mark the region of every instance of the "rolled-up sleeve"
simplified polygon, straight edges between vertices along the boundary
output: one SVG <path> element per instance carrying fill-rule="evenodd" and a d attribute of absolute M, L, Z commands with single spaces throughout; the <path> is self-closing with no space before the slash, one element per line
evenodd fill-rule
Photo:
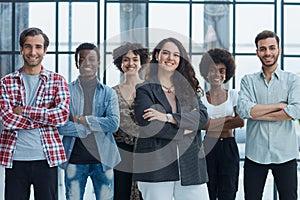
<path fill-rule="evenodd" d="M 288 116 L 289 115 L 292 119 L 299 119 L 300 117 L 300 77 L 297 75 L 291 75 L 290 79 L 289 77 L 290 85 L 289 83 L 290 88 L 288 96 L 288 105 L 284 110 Z"/>
<path fill-rule="evenodd" d="M 249 78 L 247 75 L 243 77 L 241 81 L 239 95 L 237 105 L 237 112 L 241 118 L 246 119 L 252 118 L 252 116 L 250 114 L 251 109 L 256 105 L 256 104 L 253 98 L 254 96 L 252 89 L 251 91 L 252 86 L 251 88 L 250 76 Z"/>
<path fill-rule="evenodd" d="M 92 115 L 86 116 L 87 122 L 89 126 L 89 127 L 92 131 L 103 132 L 113 132 L 117 131 L 119 126 L 120 120 L 120 114 L 118 101 L 118 97 L 116 93 L 113 89 L 107 89 L 108 91 L 109 100 L 105 103 L 105 107 L 102 109 L 105 109 L 105 115 L 103 116 L 96 116 Z"/>

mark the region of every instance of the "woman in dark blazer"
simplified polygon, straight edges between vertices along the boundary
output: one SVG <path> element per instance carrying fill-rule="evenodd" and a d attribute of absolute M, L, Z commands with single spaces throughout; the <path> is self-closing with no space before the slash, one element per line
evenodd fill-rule
<path fill-rule="evenodd" d="M 183 199 L 188 200 L 201 199 L 208 199 L 208 192 L 205 184 L 208 180 L 204 153 L 202 143 L 200 130 L 207 122 L 207 114 L 206 109 L 200 100 L 199 96 L 203 91 L 200 87 L 194 71 L 189 59 L 186 51 L 182 44 L 175 38 L 168 38 L 159 42 L 152 53 L 152 59 L 150 63 L 148 78 L 144 83 L 137 85 L 134 107 L 136 119 L 140 127 L 140 133 L 137 141 L 135 154 L 134 167 L 135 174 L 133 178 L 137 181 L 144 200 L 170 200 L 173 198 L 176 200 Z"/>

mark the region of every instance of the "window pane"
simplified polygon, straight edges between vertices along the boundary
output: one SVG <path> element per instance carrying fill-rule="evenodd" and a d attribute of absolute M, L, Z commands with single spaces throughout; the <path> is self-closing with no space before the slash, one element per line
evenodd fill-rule
<path fill-rule="evenodd" d="M 14 43 L 15 50 L 19 51 L 19 42 L 18 44 L 19 36 L 20 32 L 24 29 L 29 27 L 29 3 L 16 3 L 15 18 L 15 45 Z M 6 36 L 4 37 L 8 37 L 12 40 L 13 35 L 11 33 L 11 36 Z M 10 14 L 10 17 L 12 17 L 12 14 Z"/>
<path fill-rule="evenodd" d="M 116 43 L 120 43 L 121 42 L 120 35 L 120 4 L 114 3 L 110 3 L 112 4 L 107 4 L 107 27 L 106 31 L 107 35 L 107 40 L 111 42 L 112 38 L 116 38 L 117 39 L 113 39 Z M 110 50 L 116 47 L 111 47 L 109 51 L 112 51 Z"/>
<path fill-rule="evenodd" d="M 204 17 L 203 15 L 204 9 L 202 4 L 197 4 L 192 6 L 192 39 L 193 43 L 192 48 L 193 53 L 202 53 L 203 49 L 204 37 Z"/>
<path fill-rule="evenodd" d="M 255 46 L 254 41 L 257 34 L 263 30 L 274 30 L 274 5 L 237 5 L 236 10 L 236 52 L 242 53 L 243 52 L 248 52 L 255 53 Z"/>
<path fill-rule="evenodd" d="M 72 16 L 71 31 L 71 40 L 74 45 L 72 48 L 73 51 L 78 45 L 78 44 L 84 41 L 86 42 L 90 42 L 95 44 L 97 41 L 97 5 L 96 3 L 72 3 Z"/>
<path fill-rule="evenodd" d="M 298 0 L 299 1 L 293 0 L 281 0 L 285 3 L 300 3 L 300 1 Z"/>
<path fill-rule="evenodd" d="M 106 84 L 111 87 L 116 85 L 119 84 L 120 80 L 120 72 L 117 68 L 113 63 L 112 55 L 110 54 L 105 58 L 107 59 L 106 68 L 105 72 L 103 71 L 104 67 L 101 67 L 101 77 L 103 77 L 103 73 L 106 73 Z"/>
<path fill-rule="evenodd" d="M 59 58 L 58 73 L 64 76 L 68 82 L 70 82 L 76 79 L 78 75 L 78 70 L 75 65 L 74 54 L 68 54 L 64 55 L 59 55 Z"/>
<path fill-rule="evenodd" d="M 75 46 L 74 48 L 72 45 L 72 36 L 71 32 L 72 30 L 71 26 L 72 20 L 72 3 L 59 3 L 59 47 L 59 51 L 74 51 Z"/>
<path fill-rule="evenodd" d="M 53 54 L 46 54 L 42 62 L 42 64 L 47 70 L 51 70 L 51 71 L 55 72 L 55 55 Z"/>
<path fill-rule="evenodd" d="M 261 2 L 259 3 L 264 2 L 275 2 L 275 0 L 250 0 L 252 1 L 246 0 L 234 0 L 237 2 Z M 231 0 L 231 1 L 232 1 L 233 0 Z"/>
<path fill-rule="evenodd" d="M 201 38 L 198 38 L 197 41 L 201 41 L 203 43 L 204 49 L 208 50 L 209 49 L 218 47 L 228 49 L 230 48 L 230 41 L 232 37 L 230 37 L 231 27 L 232 25 L 230 17 L 230 13 L 232 13 L 232 7 L 228 4 L 206 4 L 204 5 L 195 5 L 193 8 L 193 15 L 198 15 L 197 18 L 193 17 L 193 39 L 197 36 L 201 34 Z M 197 31 L 194 30 L 196 27 Z"/>
<path fill-rule="evenodd" d="M 55 35 L 55 3 L 47 2 L 45 3 L 28 3 L 28 11 L 24 10 L 23 17 L 28 20 L 28 26 L 31 27 L 35 27 L 39 28 L 49 37 L 50 43 L 48 49 L 48 51 L 54 51 L 55 49 L 55 40 L 56 42 Z M 16 34 L 16 41 L 18 41 L 18 39 L 19 35 L 22 30 L 21 28 Z M 19 5 L 17 6 L 22 7 L 23 7 L 27 5 L 27 3 L 18 3 Z M 27 26 L 23 27 L 27 29 Z M 16 48 L 19 49 L 19 47 Z M 18 12 L 17 10 L 16 13 Z"/>
<path fill-rule="evenodd" d="M 15 70 L 23 66 L 24 62 L 23 61 L 22 55 L 18 54 L 15 54 L 15 62 L 14 66 L 13 66 Z M 13 69 L 12 67 L 11 69 Z"/>
<path fill-rule="evenodd" d="M 0 51 L 11 51 L 12 49 L 12 43 L 9 41 L 12 41 L 12 4 L 10 3 L 0 3 L 0 19 L 6 19 L 4 20 L 0 20 Z M 6 65 L 2 65 L 0 66 L 4 66 Z"/>
<path fill-rule="evenodd" d="M 284 43 L 283 41 L 284 47 L 284 53 L 287 54 L 299 54 L 300 50 L 300 37 L 299 39 L 300 26 L 295 23 L 295 19 L 300 19 L 300 15 L 299 8 L 300 10 L 300 5 L 298 6 L 285 6 L 284 15 Z"/>
<path fill-rule="evenodd" d="M 0 55 L 0 77 L 1 75 L 0 79 L 1 78 L 5 75 L 11 72 L 12 70 L 12 60 L 10 55 Z"/>
<path fill-rule="evenodd" d="M 107 51 L 111 51 L 118 46 L 123 42 L 127 41 L 132 42 L 137 42 L 143 44 L 145 47 L 146 41 L 146 28 L 145 30 L 146 22 L 146 4 L 132 3 L 122 3 L 118 4 L 108 4 L 107 14 Z"/>
<path fill-rule="evenodd" d="M 235 81 L 235 88 L 239 90 L 240 90 L 240 82 L 242 77 L 246 74 L 253 73 L 259 71 L 261 68 L 261 64 L 259 58 L 256 56 L 236 56 L 235 60 L 236 64 Z"/>
<path fill-rule="evenodd" d="M 204 80 L 200 74 L 199 64 L 201 60 L 202 56 L 203 55 L 194 55 L 191 57 L 191 61 L 194 68 L 195 74 L 196 72 L 196 77 L 198 80 L 202 89 L 204 89 Z"/>
<path fill-rule="evenodd" d="M 189 2 L 189 0 L 172 0 L 172 2 L 174 2 L 178 1 L 185 2 L 183 1 Z M 157 1 L 155 0 L 149 0 L 150 2 L 153 1 Z M 162 0 L 160 1 L 164 1 L 166 0 Z M 158 0 L 158 1 L 159 1 L 160 0 Z"/>
<path fill-rule="evenodd" d="M 245 2 L 249 3 L 250 1 L 250 3 L 255 2 L 259 2 L 259 3 L 263 2 L 267 2 L 267 3 L 271 2 L 275 2 L 275 0 L 235 0 L 235 2 Z M 233 2 L 233 0 L 206 0 L 209 1 L 218 1 L 218 2 L 222 1 L 229 2 Z M 193 2 L 203 2 L 203 0 L 193 0 Z M 295 0 L 283 0 L 285 1 L 289 2 L 288 1 L 292 2 Z M 205 3 L 205 0 L 204 1 Z"/>
<path fill-rule="evenodd" d="M 299 66 L 300 58 L 285 58 L 284 65 L 284 70 L 292 72 L 297 74 L 300 75 L 300 70 Z"/>
<path fill-rule="evenodd" d="M 149 26 L 153 33 L 149 33 L 149 37 L 151 49 L 152 49 L 152 46 L 156 45 L 161 39 L 169 37 L 175 37 L 187 46 L 189 42 L 189 4 L 154 4 L 149 5 L 149 20 Z"/>

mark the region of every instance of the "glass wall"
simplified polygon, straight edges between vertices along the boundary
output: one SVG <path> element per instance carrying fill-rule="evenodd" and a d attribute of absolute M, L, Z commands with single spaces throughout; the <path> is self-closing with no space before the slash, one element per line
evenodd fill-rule
<path fill-rule="evenodd" d="M 74 64 L 73 53 L 80 42 L 92 42 L 99 46 L 101 51 L 101 67 L 99 74 L 103 82 L 111 86 L 119 82 L 118 72 L 112 63 L 111 53 L 114 48 L 125 41 L 139 42 L 152 49 L 157 42 L 165 37 L 177 37 L 185 44 L 197 72 L 202 53 L 213 47 L 220 47 L 225 48 L 232 52 L 236 59 L 237 67 L 237 72 L 229 87 L 239 88 L 240 79 L 246 73 L 250 73 L 259 69 L 260 65 L 255 53 L 254 39 L 257 33 L 265 29 L 275 30 L 281 38 L 283 51 L 280 62 L 283 69 L 299 73 L 296 60 L 299 56 L 300 40 L 297 36 L 300 26 L 297 26 L 296 20 L 300 14 L 300 1 L 287 1 L 267 0 L 263 1 L 227 0 L 178 0 L 168 1 L 158 0 L 154 1 L 136 0 L 107 0 L 103 1 L 91 0 L 76 0 L 67 2 L 63 0 L 51 1 L 32 1 L 28 0 L 0 1 L 0 51 L 1 77 L 21 66 L 22 62 L 19 55 L 18 37 L 21 30 L 27 27 L 37 26 L 44 30 L 50 38 L 48 53 L 43 63 L 46 67 L 62 74 L 70 81 L 74 80 L 78 74 Z M 201 80 L 204 88 L 205 84 L 198 75 Z"/>
<path fill-rule="evenodd" d="M 44 66 L 49 69 L 60 73 L 66 77 L 68 81 L 74 80 L 77 76 L 77 71 L 74 64 L 73 57 L 74 51 L 77 45 L 82 42 L 91 42 L 96 44 L 100 44 L 100 2 L 96 1 L 69 2 L 63 1 L 22 1 L 4 2 L 0 1 L 0 14 L 1 18 L 0 23 L 0 51 L 1 77 L 8 73 L 17 69 L 23 64 L 19 51 L 18 38 L 20 33 L 24 28 L 31 27 L 39 27 L 47 34 L 50 40 L 50 44 L 48 48 L 48 53 L 43 62 Z"/>

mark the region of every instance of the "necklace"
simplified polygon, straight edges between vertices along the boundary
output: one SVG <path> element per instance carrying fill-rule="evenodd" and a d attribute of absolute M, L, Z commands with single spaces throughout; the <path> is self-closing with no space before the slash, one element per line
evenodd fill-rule
<path fill-rule="evenodd" d="M 166 93 L 170 93 L 174 92 L 170 89 L 174 87 L 173 86 L 172 84 L 170 87 L 168 87 L 164 85 L 161 86 L 168 92 Z"/>

